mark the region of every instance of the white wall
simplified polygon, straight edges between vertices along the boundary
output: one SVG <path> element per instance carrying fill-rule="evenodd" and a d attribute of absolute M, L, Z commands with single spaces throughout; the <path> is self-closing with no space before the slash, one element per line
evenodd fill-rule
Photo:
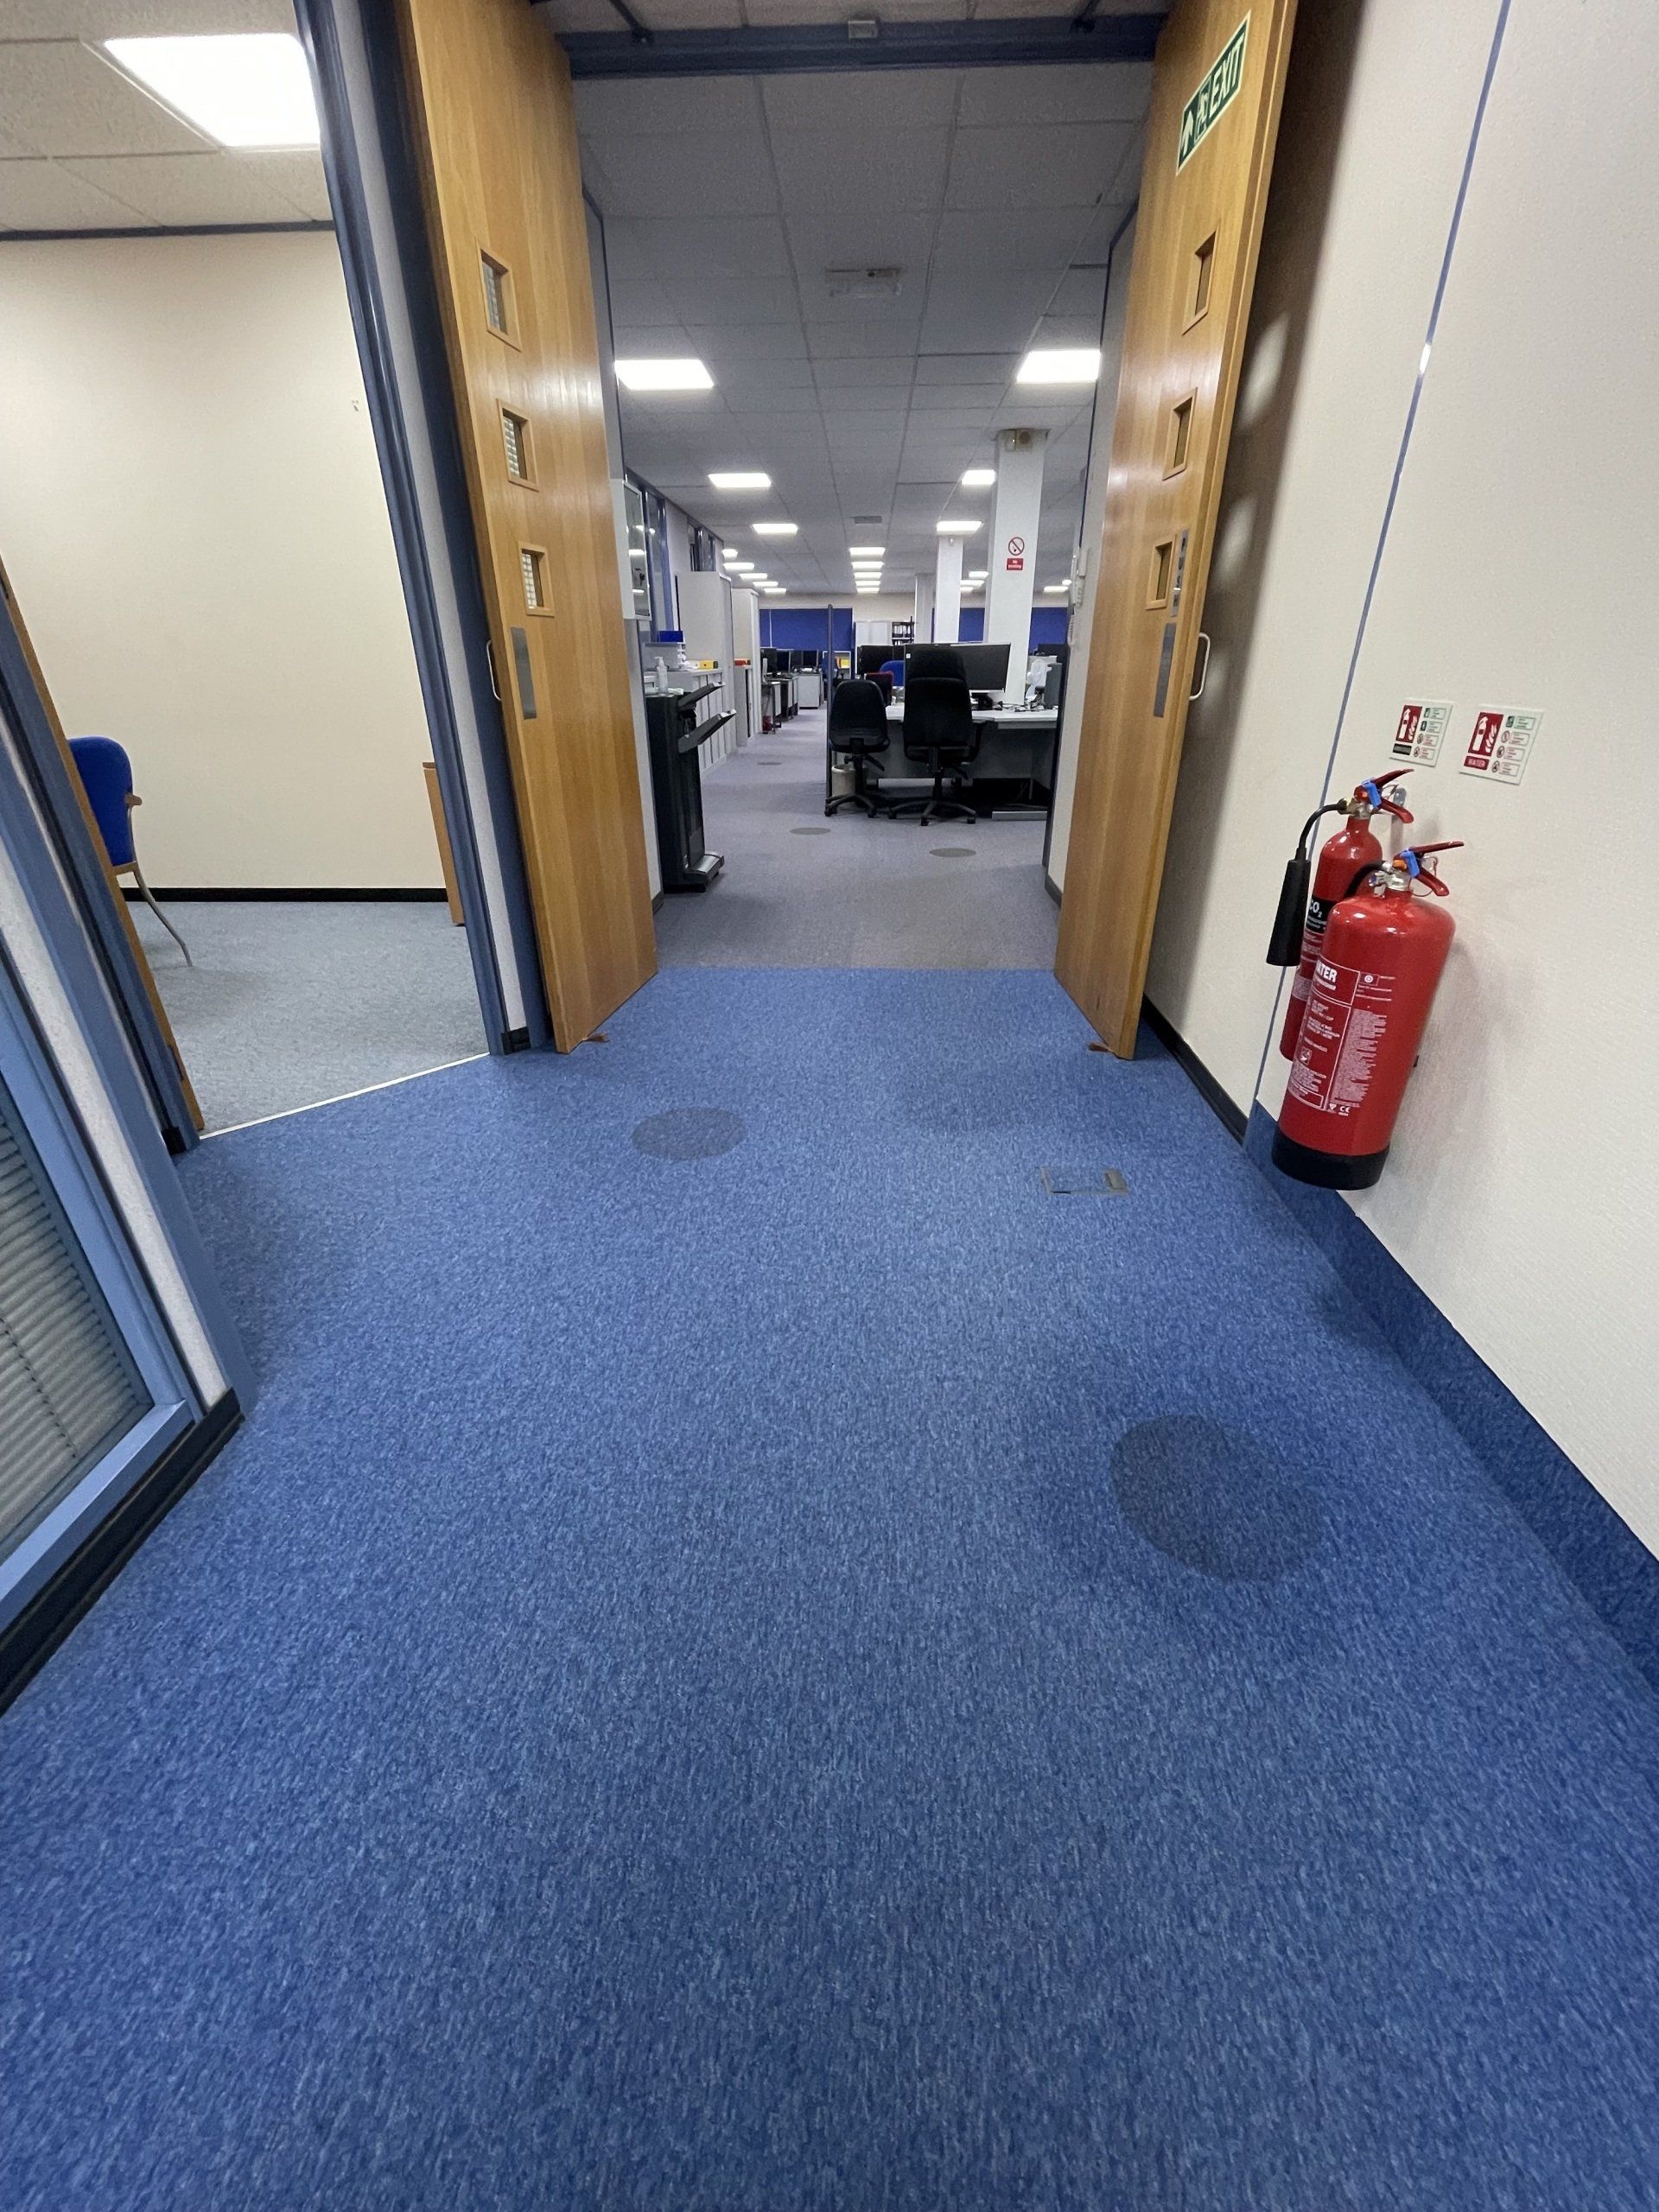
<path fill-rule="evenodd" d="M 0 243 L 0 548 L 67 730 L 116 735 L 130 748 L 144 805 L 136 824 L 148 875 L 156 884 L 235 887 L 418 887 L 442 880 L 421 769 L 429 744 L 336 249 L 324 233 Z"/>
<path fill-rule="evenodd" d="M 1650 896 L 1642 854 L 1655 687 L 1653 607 L 1659 594 L 1659 454 L 1651 429 L 1652 301 L 1659 295 L 1659 149 L 1647 110 L 1659 62 L 1659 16 L 1631 6 L 1561 10 L 1550 0 L 1515 0 L 1333 774 L 1338 790 L 1382 765 L 1402 700 L 1424 696 L 1458 702 L 1440 764 L 1412 778 L 1418 838 L 1465 837 L 1445 866 L 1459 932 L 1382 1185 L 1351 1201 L 1394 1256 L 1642 1537 L 1659 1550 L 1659 1388 L 1654 1330 L 1659 1240 L 1649 1164 L 1659 1144 L 1659 1060 Z M 1446 10 L 1427 0 L 1376 0 L 1365 12 L 1327 225 L 1318 249 L 1273 514 L 1258 510 L 1247 548 L 1211 597 L 1224 624 L 1229 588 L 1255 600 L 1190 740 L 1154 950 L 1151 994 L 1236 1100 L 1248 1103 L 1272 1017 L 1274 979 L 1261 963 L 1283 856 L 1319 791 L 1497 8 Z M 1482 704 L 1541 707 L 1544 732 L 1522 785 L 1499 789 L 1459 772 L 1462 740 Z M 1284 1079 L 1275 1049 L 1261 1098 L 1275 1109 Z"/>

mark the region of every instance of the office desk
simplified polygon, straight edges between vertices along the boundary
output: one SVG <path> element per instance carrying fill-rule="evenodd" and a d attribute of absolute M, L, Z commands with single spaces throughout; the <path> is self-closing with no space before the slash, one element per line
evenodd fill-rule
<path fill-rule="evenodd" d="M 972 717 L 982 731 L 980 751 L 968 770 L 982 811 L 1007 810 L 1011 805 L 1024 810 L 1045 811 L 1052 797 L 1059 717 L 1058 709 L 974 709 Z M 923 764 L 906 760 L 902 748 L 903 704 L 896 700 L 886 710 L 893 741 L 887 760 L 871 762 L 872 778 L 878 782 L 930 782 Z M 1024 786 L 1028 796 L 1023 800 L 1010 796 L 1006 786 Z"/>

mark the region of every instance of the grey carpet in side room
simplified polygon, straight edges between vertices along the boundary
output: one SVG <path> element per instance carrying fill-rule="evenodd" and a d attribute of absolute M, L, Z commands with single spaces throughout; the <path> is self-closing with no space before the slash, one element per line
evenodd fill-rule
<path fill-rule="evenodd" d="M 481 1052 L 486 1049 L 465 937 L 440 901 L 226 901 L 168 903 L 168 915 L 191 946 L 192 967 L 149 913 L 135 906 L 134 916 L 210 1132 L 311 1104 Z"/>
<path fill-rule="evenodd" d="M 658 953 L 664 966 L 963 969 L 1052 968 L 1058 912 L 1044 886 L 1042 820 L 1004 817 L 976 822 L 874 819 L 851 808 L 826 819 L 823 810 L 825 715 L 821 709 L 804 711 L 704 773 L 705 842 L 727 859 L 725 871 L 709 892 L 668 895 L 658 919 Z"/>

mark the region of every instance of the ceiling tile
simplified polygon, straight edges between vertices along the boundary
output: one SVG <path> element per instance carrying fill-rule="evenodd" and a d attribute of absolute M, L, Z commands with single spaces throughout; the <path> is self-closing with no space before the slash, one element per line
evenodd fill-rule
<path fill-rule="evenodd" d="M 645 0 L 651 26 L 663 31 L 742 28 L 743 16 L 739 0 Z"/>
<path fill-rule="evenodd" d="M 687 327 L 694 352 L 718 372 L 724 362 L 749 362 L 774 359 L 805 359 L 807 343 L 798 323 L 744 326 L 692 325 Z"/>
<path fill-rule="evenodd" d="M 845 130 L 800 130 L 772 132 L 772 147 L 785 209 L 817 215 L 846 211 L 901 212 L 933 209 L 939 205 L 944 188 L 950 139 L 944 129 L 894 130 L 868 117 L 861 117 Z"/>
<path fill-rule="evenodd" d="M 1093 207 L 1111 187 L 1136 132 L 1132 123 L 1050 125 L 1039 130 L 1026 125 L 957 130 L 953 140 L 945 202 L 950 208 L 976 210 Z"/>
<path fill-rule="evenodd" d="M 0 162 L 0 227 L 13 229 L 142 227 L 146 220 L 143 215 L 94 188 L 59 164 L 39 158 Z"/>
<path fill-rule="evenodd" d="M 182 225 L 256 223 L 296 220 L 296 209 L 257 169 L 255 159 L 221 153 L 99 157 L 65 162 L 62 166 L 82 181 L 121 200 L 151 223 Z"/>
<path fill-rule="evenodd" d="M 801 130 L 838 130 L 855 122 L 872 121 L 888 131 L 948 127 L 955 118 L 962 73 L 944 69 L 887 70 L 860 69 L 844 73 L 779 75 L 760 80 L 766 113 L 774 136 Z M 779 20 L 798 20 L 791 0 L 779 0 L 788 14 Z M 825 19 L 843 21 L 848 9 L 840 5 Z M 757 0 L 747 0 L 752 22 L 766 20 L 756 12 Z"/>
<path fill-rule="evenodd" d="M 696 277 L 687 275 L 664 280 L 664 288 L 682 321 L 733 328 L 755 325 L 780 325 L 798 320 L 795 288 L 788 277 Z"/>
<path fill-rule="evenodd" d="M 749 77 L 729 77 L 583 79 L 573 86 L 578 125 L 581 132 L 651 137 L 682 133 L 709 138 L 755 129 L 760 112 L 756 81 Z M 610 28 L 616 29 L 620 22 L 612 9 Z"/>
<path fill-rule="evenodd" d="M 1000 388 L 1006 385 L 1017 365 L 1017 356 L 1012 352 L 971 353 L 923 351 L 917 359 L 916 380 L 918 386 L 931 384 L 995 384 Z"/>
<path fill-rule="evenodd" d="M 544 0 L 536 11 L 545 25 L 555 33 L 580 34 L 617 30 L 620 20 L 610 0 Z M 577 85 L 578 99 L 584 87 Z"/>
<path fill-rule="evenodd" d="M 288 149 L 227 156 L 256 163 L 261 175 L 293 204 L 298 213 L 312 220 L 332 220 L 332 209 L 320 152 L 313 149 Z"/>
<path fill-rule="evenodd" d="M 1001 403 L 1007 389 L 1006 378 L 995 384 L 977 384 L 959 385 L 918 385 L 911 395 L 912 413 L 924 415 L 935 412 L 965 413 L 979 417 Z"/>
<path fill-rule="evenodd" d="M 827 394 L 845 388 L 873 389 L 880 387 L 907 391 L 913 379 L 913 356 L 908 354 L 819 361 L 815 371 L 817 387 Z"/>
<path fill-rule="evenodd" d="M 1125 200 L 1114 199 L 1103 204 L 1077 242 L 1072 258 L 1097 266 L 1107 264 L 1114 242 L 1134 211 L 1134 196 Z"/>
<path fill-rule="evenodd" d="M 1010 273 L 1045 272 L 1044 302 L 1062 272 L 1077 256 L 1077 249 L 1092 221 L 1088 210 L 1078 208 L 949 211 L 942 214 L 935 243 L 933 270 L 935 279 L 944 274 L 976 280 L 994 273 L 999 279 Z"/>
<path fill-rule="evenodd" d="M 897 317 L 873 325 L 810 322 L 805 327 L 806 344 L 815 359 L 891 357 L 897 346 L 913 348 L 920 325 L 918 303 L 902 320 Z"/>
<path fill-rule="evenodd" d="M 635 221 L 632 227 L 652 270 L 664 278 L 691 274 L 700 278 L 788 276 L 792 275 L 782 223 L 775 218 L 684 218 Z"/>
<path fill-rule="evenodd" d="M 616 323 L 613 329 L 613 346 L 615 355 L 626 360 L 638 359 L 685 358 L 693 352 L 691 341 L 685 329 L 676 324 L 633 325 Z"/>
<path fill-rule="evenodd" d="M 626 217 L 660 217 L 678 207 L 699 205 L 710 196 L 710 149 L 703 137 L 683 134 L 625 135 L 608 133 L 582 142 L 583 178 L 602 180 L 605 189 L 598 194 L 606 211 Z M 757 129 L 721 134 L 717 156 L 718 201 L 723 216 L 741 217 L 775 213 L 779 197 L 764 134 Z"/>
<path fill-rule="evenodd" d="M 1150 101 L 1151 66 L 1150 62 L 1109 62 L 1081 67 L 1062 65 L 985 69 L 964 73 L 957 119 L 964 127 L 1027 125 L 1046 130 L 1067 124 L 1141 121 Z M 1014 9 L 996 3 L 983 11 L 992 16 L 1012 15 Z M 1050 16 L 1057 11 L 1050 0 L 1033 11 Z"/>
<path fill-rule="evenodd" d="M 185 126 L 92 48 L 67 39 L 15 44 L 7 50 L 0 93 L 0 127 L 44 155 L 67 156 L 214 150 L 211 141 Z"/>

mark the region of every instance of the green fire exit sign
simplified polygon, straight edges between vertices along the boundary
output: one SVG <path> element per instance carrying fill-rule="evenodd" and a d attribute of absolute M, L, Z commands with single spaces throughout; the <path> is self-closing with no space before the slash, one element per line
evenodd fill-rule
<path fill-rule="evenodd" d="M 1179 172 L 1235 98 L 1242 84 L 1249 21 L 1247 15 L 1182 111 L 1176 168 Z"/>

